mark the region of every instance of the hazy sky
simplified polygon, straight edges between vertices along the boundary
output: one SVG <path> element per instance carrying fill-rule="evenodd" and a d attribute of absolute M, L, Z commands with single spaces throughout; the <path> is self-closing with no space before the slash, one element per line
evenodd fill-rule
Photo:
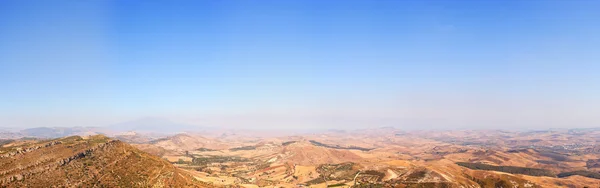
<path fill-rule="evenodd" d="M 0 127 L 67 126 L 100 126 L 145 117 L 162 117 L 197 125 L 252 128 L 351 128 L 393 126 L 408 128 L 512 128 L 593 127 L 600 124 L 600 0 L 570 0 L 426 1 L 422 0 L 362 1 L 244 1 L 41 1 L 1 0 L 0 5 Z"/>

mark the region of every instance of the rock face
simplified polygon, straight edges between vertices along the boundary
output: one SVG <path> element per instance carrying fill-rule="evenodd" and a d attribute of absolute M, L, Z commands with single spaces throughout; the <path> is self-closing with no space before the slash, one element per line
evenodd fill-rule
<path fill-rule="evenodd" d="M 49 141 L 43 141 L 32 144 L 13 146 L 6 148 L 0 148 L 0 187 L 211 187 L 208 184 L 198 181 L 186 172 L 176 168 L 166 161 L 143 152 L 129 145 L 117 140 L 111 140 L 106 137 L 98 135 L 87 139 L 77 136 L 70 137 Z"/>
<path fill-rule="evenodd" d="M 16 151 L 9 152 L 0 156 L 0 158 L 5 158 L 14 156 L 19 154 L 23 154 L 29 152 L 42 148 L 50 147 L 56 145 L 56 144 L 60 144 L 63 142 L 59 141 L 52 141 L 43 145 L 40 145 L 24 149 L 20 148 L 15 148 Z"/>

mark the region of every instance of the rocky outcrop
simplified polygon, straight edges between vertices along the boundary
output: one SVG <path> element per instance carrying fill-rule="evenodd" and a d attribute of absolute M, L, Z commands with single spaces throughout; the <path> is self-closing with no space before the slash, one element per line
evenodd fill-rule
<path fill-rule="evenodd" d="M 16 151 L 11 152 L 1 155 L 0 154 L 0 158 L 5 158 L 15 156 L 21 154 L 23 154 L 37 150 L 41 148 L 45 148 L 53 146 L 58 144 L 62 144 L 62 142 L 60 141 L 53 141 L 44 145 L 40 145 L 33 147 L 27 148 L 25 149 L 17 148 Z"/>
<path fill-rule="evenodd" d="M 91 156 L 96 150 L 102 149 L 106 147 L 108 147 L 116 143 L 121 142 L 117 140 L 112 140 L 106 143 L 101 143 L 94 147 L 78 153 L 72 156 L 58 161 L 58 165 L 64 166 L 71 162 L 71 161 L 83 158 L 87 156 Z"/>

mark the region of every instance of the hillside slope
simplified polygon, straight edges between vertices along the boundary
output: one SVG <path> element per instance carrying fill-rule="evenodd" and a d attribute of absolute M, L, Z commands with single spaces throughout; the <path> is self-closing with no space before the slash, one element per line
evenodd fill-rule
<path fill-rule="evenodd" d="M 176 168 L 168 162 L 139 150 L 127 144 L 117 140 L 113 140 L 100 135 L 84 138 L 76 136 L 19 145 L 12 145 L 0 148 L 0 187 L 208 187 L 209 185 L 196 180 L 189 174 Z"/>
<path fill-rule="evenodd" d="M 288 162 L 293 164 L 304 165 L 314 165 L 332 163 L 354 162 L 358 161 L 362 159 L 361 157 L 347 150 L 339 149 L 335 149 L 318 146 L 316 146 L 307 142 L 296 142 L 283 147 L 282 151 L 281 151 L 284 162 Z"/>
<path fill-rule="evenodd" d="M 226 145 L 217 141 L 200 136 L 196 136 L 187 134 L 178 134 L 173 136 L 165 138 L 152 141 L 151 144 L 172 151 L 189 151 L 196 150 L 201 148 L 214 149 L 224 149 L 228 147 Z"/>

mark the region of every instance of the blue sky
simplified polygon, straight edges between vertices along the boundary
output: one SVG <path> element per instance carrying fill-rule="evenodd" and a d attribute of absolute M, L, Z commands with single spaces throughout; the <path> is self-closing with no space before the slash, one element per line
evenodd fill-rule
<path fill-rule="evenodd" d="M 600 16 L 600 1 L 515 1 L 206 1 L 25 1 L 7 0 L 0 3 L 0 126 L 99 126 L 144 117 L 163 117 L 197 125 L 252 128 L 353 128 L 388 126 L 408 128 L 506 128 L 587 127 L 598 126 L 600 120 L 594 112 L 600 111 Z"/>

